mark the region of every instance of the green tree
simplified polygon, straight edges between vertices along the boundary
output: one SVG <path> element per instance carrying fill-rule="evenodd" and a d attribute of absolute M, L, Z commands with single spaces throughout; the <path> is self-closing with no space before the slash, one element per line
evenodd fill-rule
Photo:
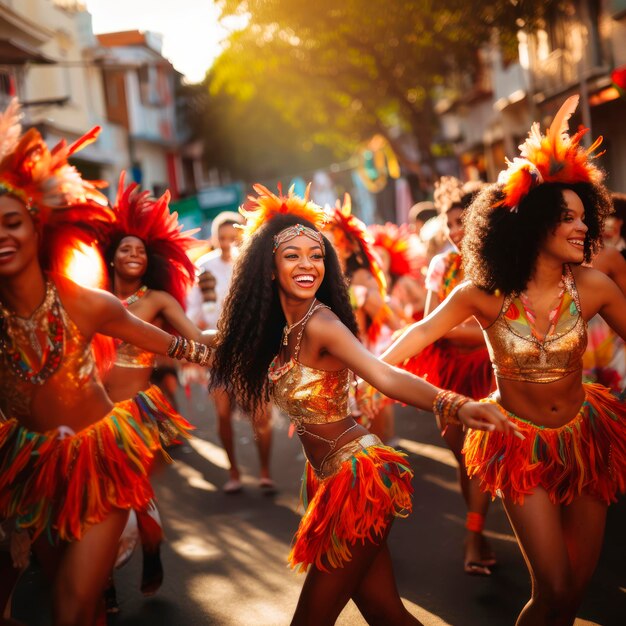
<path fill-rule="evenodd" d="M 476 72 L 478 65 L 477 49 L 498 34 L 505 50 L 511 54 L 516 44 L 515 34 L 520 27 L 532 25 L 552 1 L 523 0 L 476 1 L 456 0 L 317 0 L 314 4 L 295 0 L 221 0 L 222 16 L 247 15 L 247 25 L 230 36 L 227 48 L 215 63 L 208 86 L 213 97 L 227 97 L 260 122 L 273 118 L 289 130 L 293 154 L 311 142 L 315 146 L 329 146 L 336 159 L 346 158 L 359 143 L 379 132 L 390 141 L 404 166 L 419 174 L 420 165 L 415 155 L 397 140 L 398 129 L 415 140 L 423 161 L 432 164 L 431 147 L 438 122 L 433 107 L 433 94 L 446 88 L 448 76 Z"/>

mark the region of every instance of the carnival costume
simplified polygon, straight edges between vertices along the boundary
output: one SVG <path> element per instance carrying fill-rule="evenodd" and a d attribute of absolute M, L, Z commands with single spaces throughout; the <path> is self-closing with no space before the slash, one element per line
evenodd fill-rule
<path fill-rule="evenodd" d="M 276 404 L 287 413 L 299 434 L 307 433 L 329 444 L 329 451 L 317 468 L 307 460 L 301 493 L 302 502 L 306 510 L 295 537 L 289 560 L 291 566 L 305 572 L 311 564 L 323 571 L 341 566 L 352 558 L 350 546 L 357 542 L 382 540 L 386 529 L 394 516 L 407 516 L 411 509 L 411 472 L 404 454 L 383 445 L 375 435 L 367 435 L 350 441 L 340 448 L 335 448 L 339 439 L 357 425 L 350 426 L 338 437 L 328 439 L 311 432 L 306 426 L 313 424 L 329 424 L 349 417 L 349 396 L 352 374 L 348 369 L 333 372 L 310 367 L 298 362 L 302 336 L 307 322 L 318 309 L 327 305 L 311 306 L 302 323 L 292 358 L 280 366 L 275 359 L 270 366 L 268 374 L 272 397 Z M 246 233 L 250 234 L 266 221 L 281 213 L 290 213 L 310 221 L 318 228 L 322 226 L 325 218 L 321 209 L 309 201 L 307 192 L 303 200 L 291 192 L 286 196 L 277 196 L 257 184 L 258 198 L 250 197 L 241 213 L 247 218 Z M 320 231 L 298 224 L 285 229 L 275 236 L 274 250 L 282 243 L 303 234 L 325 246 Z"/>
<path fill-rule="evenodd" d="M 117 403 L 110 412 L 78 433 L 60 424 L 46 432 L 33 432 L 20 425 L 36 402 L 40 407 L 48 402 L 74 410 L 84 385 L 97 380 L 91 342 L 84 336 L 65 310 L 53 281 L 48 278 L 44 300 L 28 319 L 22 319 L 4 307 L 0 308 L 0 405 L 4 418 L 0 423 L 0 519 L 15 517 L 18 528 L 28 528 L 35 537 L 43 533 L 53 540 L 80 540 L 87 528 L 103 521 L 113 509 L 146 508 L 153 494 L 148 478 L 148 471 L 163 439 L 186 435 L 188 425 L 183 422 L 164 422 L 156 415 L 141 410 L 133 399 Z M 97 136 L 97 128 L 68 147 L 63 141 L 50 152 L 36 129 L 31 129 L 22 136 L 17 103 L 12 103 L 0 120 L 0 188 L 25 203 L 39 232 L 45 261 L 55 260 L 61 266 L 81 246 L 92 246 L 112 216 L 105 198 L 67 162 L 68 157 Z"/>
<path fill-rule="evenodd" d="M 158 199 L 151 198 L 148 191 L 141 192 L 137 183 L 125 184 L 125 172 L 121 173 L 117 195 L 113 208 L 114 218 L 100 239 L 101 253 L 105 259 L 112 258 L 120 242 L 127 236 L 137 237 L 144 243 L 149 264 L 158 265 L 158 287 L 170 294 L 185 308 L 186 294 L 195 281 L 195 267 L 190 256 L 199 256 L 205 251 L 206 243 L 193 237 L 199 229 L 183 232 L 176 213 L 170 213 L 169 206 L 170 195 L 168 190 Z M 148 388 L 139 392 L 135 398 L 138 407 L 146 419 L 156 416 L 161 423 L 185 424 L 187 433 L 192 429 L 191 425 L 177 412 L 158 385 L 152 383 Z M 116 341 L 114 367 L 154 370 L 157 364 L 156 355 L 124 342 Z M 142 543 L 154 549 L 163 539 L 163 532 L 153 505 L 146 512 L 138 511 Z M 143 284 L 137 291 L 121 302 L 127 308 L 147 295 L 150 289 Z M 174 437 L 161 443 L 165 446 L 180 442 L 179 438 Z M 170 370 L 177 376 L 175 369 Z"/>
<path fill-rule="evenodd" d="M 464 450 L 466 466 L 469 474 L 480 478 L 482 487 L 493 495 L 501 494 L 506 499 L 519 504 L 537 487 L 544 489 L 554 504 L 568 504 L 578 495 L 589 494 L 608 504 L 616 500 L 616 493 L 626 491 L 626 410 L 623 404 L 604 386 L 584 384 L 585 399 L 577 415 L 569 422 L 558 428 L 545 427 L 517 417 L 499 405 L 494 397 L 483 400 L 494 404 L 517 425 L 525 437 L 523 441 L 494 432 L 471 430 L 466 438 Z M 550 327 L 544 338 L 535 331 L 533 314 L 523 294 L 509 294 L 496 321 L 484 331 L 496 377 L 538 384 L 554 382 L 582 370 L 582 359 L 587 342 L 587 333 L 571 269 L 565 265 L 559 304 L 550 314 Z M 584 130 L 569 138 L 566 123 L 576 107 L 577 97 L 567 99 L 545 137 L 541 135 L 538 124 L 534 125 L 527 141 L 521 148 L 522 158 L 516 158 L 498 180 L 503 185 L 504 199 L 493 209 L 517 211 L 520 201 L 534 186 L 547 182 L 571 184 L 578 182 L 599 183 L 603 174 L 590 161 L 590 156 L 602 139 L 586 150 L 578 146 Z"/>

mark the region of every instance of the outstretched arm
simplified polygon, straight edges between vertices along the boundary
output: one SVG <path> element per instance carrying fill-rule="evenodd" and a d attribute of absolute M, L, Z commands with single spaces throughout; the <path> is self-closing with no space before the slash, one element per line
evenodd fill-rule
<path fill-rule="evenodd" d="M 472 294 L 475 290 L 470 283 L 464 283 L 454 288 L 449 297 L 425 318 L 409 327 L 407 331 L 400 337 L 382 354 L 381 359 L 388 363 L 395 364 L 401 363 L 420 352 L 426 347 L 460 325 L 477 312 L 475 302 Z"/>
<path fill-rule="evenodd" d="M 360 377 L 389 397 L 431 412 L 436 396 L 441 390 L 418 377 L 385 363 L 371 354 L 335 316 L 319 316 L 310 322 L 311 329 L 325 352 L 333 356 Z M 509 432 L 516 429 L 498 410 L 487 404 L 472 401 L 463 406 L 458 414 L 464 424 L 472 428 Z"/>
<path fill-rule="evenodd" d="M 159 292 L 158 295 L 160 307 L 160 315 L 183 337 L 204 343 L 210 346 L 214 344 L 216 334 L 216 330 L 209 330 L 201 331 L 187 316 L 177 300 L 172 296 L 165 292 Z"/>

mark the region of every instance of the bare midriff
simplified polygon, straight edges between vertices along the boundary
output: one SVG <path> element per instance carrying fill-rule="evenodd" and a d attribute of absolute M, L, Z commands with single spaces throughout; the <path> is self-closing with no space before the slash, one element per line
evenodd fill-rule
<path fill-rule="evenodd" d="M 150 385 L 150 378 L 153 371 L 153 367 L 145 368 L 132 368 L 113 366 L 111 370 L 107 375 L 105 383 L 105 387 L 109 396 L 113 402 L 119 402 L 133 397 L 139 392 L 147 389 Z"/>
<path fill-rule="evenodd" d="M 582 371 L 578 370 L 556 381 L 548 383 L 536 383 L 497 378 L 498 391 L 496 392 L 499 403 L 507 410 L 521 418 L 549 428 L 557 428 L 571 421 L 577 414 L 585 398 L 584 388 L 581 383 L 582 377 Z"/>
<path fill-rule="evenodd" d="M 328 440 L 334 440 L 339 437 L 332 450 L 333 452 L 338 450 L 347 443 L 370 433 L 366 428 L 356 423 L 352 417 L 346 417 L 346 418 L 335 422 L 323 424 L 306 424 L 306 431 L 300 435 L 300 439 L 307 458 L 315 468 L 319 468 L 322 461 L 329 453 L 329 444 L 312 436 L 311 434 L 320 436 Z"/>
<path fill-rule="evenodd" d="M 20 416 L 19 423 L 29 430 L 37 432 L 44 432 L 65 426 L 77 432 L 104 418 L 113 409 L 113 404 L 100 384 L 93 379 L 84 383 L 81 389 L 72 393 L 60 393 L 57 386 L 46 389 L 45 386 L 34 395 L 31 402 L 29 414 Z"/>

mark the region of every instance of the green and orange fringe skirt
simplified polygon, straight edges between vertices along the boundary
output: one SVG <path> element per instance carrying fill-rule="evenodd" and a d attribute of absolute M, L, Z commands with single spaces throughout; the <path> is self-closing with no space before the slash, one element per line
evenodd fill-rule
<path fill-rule="evenodd" d="M 523 504 L 524 498 L 538 488 L 544 489 L 554 504 L 570 504 L 575 497 L 585 494 L 594 497 L 607 504 L 615 502 L 618 493 L 626 492 L 626 406 L 605 387 L 595 384 L 585 384 L 585 399 L 577 415 L 568 423 L 558 428 L 542 427 L 517 417 L 503 408 L 491 397 L 484 400 L 495 404 L 513 422 L 517 425 L 524 436 L 524 440 L 497 432 L 469 430 L 464 447 L 465 462 L 469 476 L 479 478 L 483 489 L 493 497 L 500 496 L 517 504 Z"/>
<path fill-rule="evenodd" d="M 301 493 L 301 499 L 305 512 L 294 539 L 289 559 L 290 566 L 305 572 L 311 564 L 322 571 L 341 567 L 351 559 L 351 546 L 357 543 L 382 542 L 389 525 L 395 517 L 407 517 L 412 508 L 411 496 L 413 491 L 411 484 L 413 473 L 404 454 L 384 445 L 374 435 L 367 435 L 360 440 L 377 443 L 363 447 L 353 445 L 354 454 L 343 455 L 344 460 L 337 464 L 333 474 L 320 480 L 310 463 L 306 463 Z M 358 439 L 347 445 L 360 443 Z M 335 455 L 341 454 L 343 447 Z"/>
<path fill-rule="evenodd" d="M 111 412 L 90 426 L 70 436 L 61 437 L 58 429 L 42 433 L 29 431 L 13 419 L 0 422 L 0 519 L 14 518 L 18 528 L 27 529 L 36 537 L 43 533 L 53 541 L 59 539 L 68 541 L 79 540 L 88 528 L 102 522 L 114 508 L 144 510 L 154 496 L 149 480 L 149 472 L 157 452 L 169 457 L 163 447 L 188 437 L 193 427 L 171 407 L 157 386 L 152 386 L 132 399 L 116 403 Z"/>

